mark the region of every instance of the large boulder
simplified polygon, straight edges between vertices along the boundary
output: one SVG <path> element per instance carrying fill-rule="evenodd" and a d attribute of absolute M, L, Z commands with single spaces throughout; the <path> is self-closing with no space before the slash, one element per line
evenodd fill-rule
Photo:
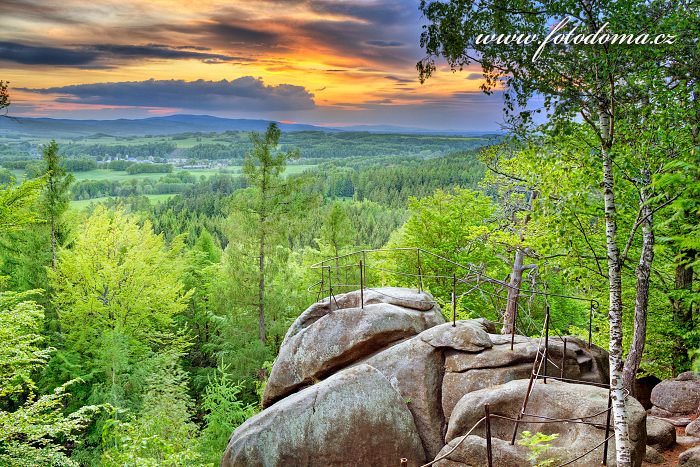
<path fill-rule="evenodd" d="M 647 445 L 655 447 L 659 451 L 669 448 L 676 443 L 676 431 L 674 426 L 668 422 L 652 416 L 648 416 L 646 421 L 647 437 Z"/>
<path fill-rule="evenodd" d="M 527 413 L 555 419 L 579 419 L 596 415 L 585 420 L 594 424 L 554 423 L 542 423 L 546 418 L 527 417 L 528 423 L 521 423 L 519 431 L 541 432 L 547 434 L 558 433 L 559 437 L 552 442 L 548 457 L 556 458 L 558 463 L 569 461 L 591 450 L 605 439 L 606 410 L 608 402 L 608 390 L 594 386 L 550 381 L 546 384 L 538 380 L 533 387 L 528 403 Z M 446 441 L 450 442 L 468 432 L 484 415 L 484 405 L 489 404 L 491 412 L 511 418 L 518 417 L 529 380 L 517 380 L 503 385 L 466 394 L 455 407 L 449 420 Z M 627 398 L 627 405 L 634 466 L 640 466 L 646 452 L 646 414 L 642 406 L 634 398 Z M 493 417 L 491 424 L 492 436 L 501 440 L 510 441 L 514 425 L 512 421 Z M 577 466 L 588 466 L 600 462 L 601 448 L 596 450 L 570 465 Z M 614 437 L 610 441 L 608 465 L 615 465 Z M 471 434 L 485 438 L 483 422 Z M 496 443 L 493 448 L 498 450 L 502 443 Z"/>
<path fill-rule="evenodd" d="M 654 407 L 666 412 L 656 411 L 655 413 L 663 414 L 668 413 L 670 418 L 674 416 L 685 415 L 695 415 L 700 409 L 700 376 L 691 372 L 685 372 L 674 379 L 664 380 L 653 388 L 651 394 L 651 401 Z"/>
<path fill-rule="evenodd" d="M 700 467 L 700 446 L 696 446 L 698 447 L 691 448 L 681 453 L 679 457 L 679 461 L 678 465 L 684 467 Z"/>
<path fill-rule="evenodd" d="M 360 291 L 337 296 L 334 300 L 314 304 L 301 315 L 287 332 L 274 365 L 263 395 L 263 406 L 268 407 L 276 401 L 301 388 L 312 384 L 343 368 L 359 361 L 399 341 L 414 336 L 427 329 L 445 322 L 439 308 L 429 294 L 406 289 L 392 288 L 365 290 L 364 309 L 360 305 Z"/>
<path fill-rule="evenodd" d="M 248 467 L 299 466 L 361 465 L 365 466 L 396 467 L 402 457 L 409 459 L 409 466 L 423 465 L 425 458 L 421 441 L 411 414 L 404 400 L 378 370 L 368 365 L 359 365 L 340 372 L 317 384 L 288 397 L 250 419 L 234 431 L 221 463 L 222 467 L 244 466 Z"/>
<path fill-rule="evenodd" d="M 685 435 L 693 437 L 700 438 L 700 418 L 699 418 L 689 423 L 685 428 Z"/>

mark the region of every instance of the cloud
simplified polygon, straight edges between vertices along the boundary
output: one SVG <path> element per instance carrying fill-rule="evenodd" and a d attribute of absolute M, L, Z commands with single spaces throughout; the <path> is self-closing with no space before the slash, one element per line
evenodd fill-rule
<path fill-rule="evenodd" d="M 480 73 L 471 73 L 467 75 L 465 79 L 470 80 L 479 80 L 483 79 L 483 75 Z"/>
<path fill-rule="evenodd" d="M 378 47 L 399 47 L 404 45 L 404 43 L 397 41 L 372 40 L 367 40 L 369 41 L 365 41 L 365 44 Z"/>
<path fill-rule="evenodd" d="M 383 78 L 394 81 L 398 83 L 408 83 L 415 82 L 415 80 L 402 78 L 395 76 L 391 75 L 387 75 Z"/>
<path fill-rule="evenodd" d="M 215 110 L 231 110 L 247 112 L 261 111 L 306 110 L 315 108 L 314 95 L 303 87 L 287 84 L 265 85 L 261 79 L 250 76 L 246 76 L 232 80 L 211 81 L 157 80 L 84 84 L 38 89 L 22 89 L 26 91 L 42 94 L 57 94 L 56 102 L 68 103 L 191 109 L 208 111 Z"/>
<path fill-rule="evenodd" d="M 135 45 L 109 44 L 76 45 L 69 47 L 57 47 L 26 45 L 14 42 L 0 42 L 0 60 L 8 61 L 28 65 L 43 65 L 66 66 L 89 68 L 102 68 L 111 67 L 114 60 L 161 59 L 173 60 L 184 59 L 196 59 L 208 63 L 216 63 L 238 61 L 250 61 L 249 58 L 206 52 L 206 47 L 188 46 L 171 47 L 159 44 Z"/>
<path fill-rule="evenodd" d="M 0 60 L 10 61 L 22 64 L 31 65 L 81 66 L 90 64 L 96 60 L 98 56 L 97 52 L 86 50 L 76 50 L 54 47 L 35 46 L 25 45 L 13 42 L 0 42 Z"/>

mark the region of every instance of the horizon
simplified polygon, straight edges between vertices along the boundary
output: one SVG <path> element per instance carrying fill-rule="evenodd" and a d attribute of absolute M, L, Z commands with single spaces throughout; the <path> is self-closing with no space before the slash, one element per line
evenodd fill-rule
<path fill-rule="evenodd" d="M 416 0 L 360 0 L 341 2 L 322 0 L 265 0 L 254 5 L 241 1 L 227 2 L 212 0 L 194 6 L 183 0 L 175 2 L 127 0 L 116 6 L 109 0 L 96 0 L 87 5 L 76 0 L 68 0 L 59 6 L 45 0 L 6 0 L 0 6 L 5 26 L 0 34 L 0 62 L 3 67 L 3 79 L 10 82 L 13 116 L 84 120 L 136 119 L 177 114 L 204 114 L 224 118 L 257 119 L 298 122 L 318 126 L 386 125 L 440 131 L 497 131 L 502 120 L 502 94 L 484 95 L 479 88 L 483 80 L 480 69 L 472 66 L 453 74 L 444 63 L 426 83 L 420 85 L 415 65 L 424 55 L 418 44 L 423 22 Z"/>
<path fill-rule="evenodd" d="M 385 128 L 388 133 L 399 133 L 403 131 L 410 133 L 416 133 L 437 134 L 441 133 L 464 134 L 469 133 L 502 134 L 507 132 L 502 129 L 484 130 L 473 130 L 449 128 L 437 129 L 387 124 L 374 124 L 312 123 L 300 121 L 276 120 L 272 118 L 247 118 L 225 117 L 207 114 L 174 113 L 174 114 L 137 117 L 93 118 L 83 118 L 72 116 L 63 117 L 47 116 L 12 116 L 13 119 L 44 120 L 86 122 L 90 121 L 99 122 L 136 121 L 155 119 L 166 119 L 170 117 L 206 117 L 232 121 L 265 122 L 287 125 L 306 126 L 330 130 L 342 130 L 346 128 L 358 132 L 366 131 L 371 132 L 378 132 Z M 194 134 L 203 130 L 193 130 Z M 233 131 L 246 131 L 244 130 L 229 130 Z M 367 130 L 363 130 L 366 126 Z"/>

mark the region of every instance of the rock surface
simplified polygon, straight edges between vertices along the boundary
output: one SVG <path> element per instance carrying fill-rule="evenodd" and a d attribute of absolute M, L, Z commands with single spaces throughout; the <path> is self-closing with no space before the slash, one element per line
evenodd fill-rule
<path fill-rule="evenodd" d="M 314 304 L 301 315 L 287 333 L 281 346 L 279 355 L 275 362 L 263 396 L 263 406 L 267 407 L 283 397 L 303 387 L 311 384 L 396 342 L 418 334 L 427 329 L 446 321 L 430 295 L 405 289 L 385 288 L 367 291 L 364 308 L 359 308 L 360 293 L 354 292 L 337 296 L 336 301 Z"/>
<path fill-rule="evenodd" d="M 587 420 L 596 424 L 596 426 L 568 423 L 556 424 L 534 423 L 522 423 L 519 431 L 541 432 L 546 434 L 558 433 L 559 437 L 551 443 L 550 455 L 560 463 L 571 460 L 597 446 L 605 437 L 606 410 L 608 401 L 608 390 L 588 385 L 573 384 L 551 381 L 546 384 L 539 382 L 535 384 L 529 399 L 527 412 L 553 418 L 579 418 L 599 414 Z M 484 405 L 489 404 L 491 412 L 514 418 L 518 415 L 528 384 L 528 380 L 518 380 L 496 387 L 467 394 L 457 403 L 449 420 L 446 441 L 450 441 L 464 434 L 484 416 Z M 646 450 L 646 414 L 642 406 L 632 398 L 628 398 L 629 427 L 634 466 L 640 466 Z M 492 435 L 502 440 L 510 440 L 512 435 L 512 422 L 497 418 L 492 420 L 491 427 Z M 601 452 L 597 450 L 570 465 L 579 466 L 588 466 L 601 461 L 592 459 Z M 610 442 L 608 465 L 614 465 L 614 437 Z M 480 437 L 484 437 L 483 423 L 472 433 Z"/>
<path fill-rule="evenodd" d="M 647 437 L 646 444 L 655 448 L 660 451 L 670 447 L 676 443 L 676 431 L 674 426 L 668 422 L 652 416 L 648 416 L 646 421 Z"/>
<path fill-rule="evenodd" d="M 673 379 L 663 381 L 654 387 L 651 393 L 651 401 L 654 406 L 671 414 L 671 416 L 684 415 L 693 415 L 699 412 L 700 406 L 700 377 L 692 372 L 685 372 Z"/>
<path fill-rule="evenodd" d="M 679 459 L 679 466 L 686 467 L 700 467 L 700 446 L 698 446 L 687 450 L 680 454 Z"/>
<path fill-rule="evenodd" d="M 403 457 L 409 458 L 411 466 L 421 465 L 425 459 L 420 439 L 411 414 L 402 398 L 379 371 L 368 365 L 360 365 L 335 374 L 322 382 L 288 397 L 247 421 L 234 431 L 221 463 L 222 467 L 245 466 L 313 466 L 324 467 L 334 465 L 391 466 Z"/>
<path fill-rule="evenodd" d="M 652 464 L 662 464 L 665 460 L 664 456 L 659 453 L 655 448 L 651 446 L 647 446 L 645 451 L 644 462 Z"/>
<path fill-rule="evenodd" d="M 445 420 L 439 402 L 443 369 L 443 362 L 441 352 L 417 337 L 398 344 L 368 359 L 367 363 L 382 372 L 400 394 L 412 414 L 425 451 L 429 458 L 433 458 L 440 450 L 444 444 L 444 434 Z"/>
<path fill-rule="evenodd" d="M 695 438 L 700 438 L 700 418 L 693 421 L 686 426 L 685 430 L 685 434 L 688 436 L 697 437 Z"/>
<path fill-rule="evenodd" d="M 433 464 L 436 467 L 481 467 L 485 465 L 484 461 L 487 457 L 486 439 L 478 436 L 470 435 L 465 438 L 461 436 L 450 441 L 435 458 L 447 457 Z M 529 452 L 525 447 L 518 445 L 512 445 L 508 442 L 497 438 L 492 438 L 492 456 L 494 466 L 523 467 L 528 467 L 532 464 L 526 460 Z M 453 451 L 454 446 L 458 447 Z"/>

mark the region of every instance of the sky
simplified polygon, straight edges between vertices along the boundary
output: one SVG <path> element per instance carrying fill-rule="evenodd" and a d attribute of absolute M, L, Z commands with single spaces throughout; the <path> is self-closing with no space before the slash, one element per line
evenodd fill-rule
<path fill-rule="evenodd" d="M 425 55 L 418 44 L 423 23 L 417 0 L 88 0 L 0 0 L 0 80 L 10 81 L 11 115 L 20 116 L 91 119 L 140 118 L 180 113 L 203 114 L 234 118 L 259 118 L 333 126 L 352 125 L 390 125 L 441 130 L 498 130 L 503 119 L 501 94 L 487 96 L 478 91 L 483 78 L 477 66 L 455 73 L 443 66 L 424 84 L 419 83 L 415 63 Z"/>

